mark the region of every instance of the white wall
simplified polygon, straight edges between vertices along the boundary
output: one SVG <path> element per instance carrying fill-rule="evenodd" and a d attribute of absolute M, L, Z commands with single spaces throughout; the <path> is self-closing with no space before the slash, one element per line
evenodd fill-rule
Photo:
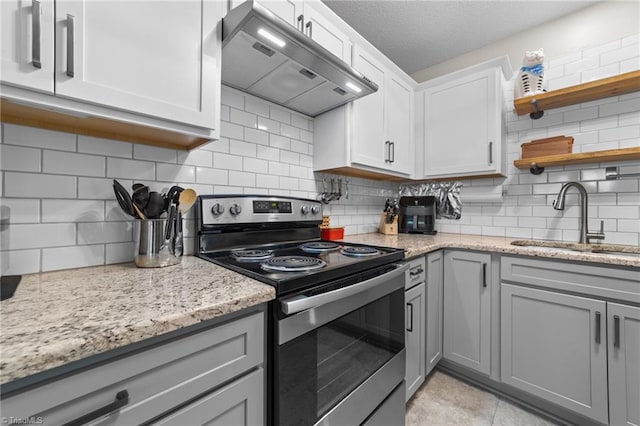
<path fill-rule="evenodd" d="M 531 120 L 527 115 L 519 117 L 513 113 L 513 83 L 509 82 L 505 91 L 504 118 L 506 125 L 507 178 L 474 180 L 463 184 L 474 186 L 492 186 L 503 184 L 507 192 L 504 203 L 464 204 L 461 220 L 438 220 L 436 229 L 447 232 L 502 236 L 517 238 L 578 241 L 578 201 L 575 190 L 570 190 L 565 211 L 555 211 L 551 205 L 562 184 L 571 181 L 582 182 L 589 194 L 589 230 L 598 230 L 603 219 L 606 237 L 605 242 L 635 245 L 640 245 L 640 179 L 636 178 L 614 181 L 604 181 L 604 168 L 609 165 L 619 165 L 622 173 L 640 173 L 640 160 L 610 163 L 600 163 L 548 168 L 540 175 L 531 175 L 528 170 L 515 169 L 513 161 L 520 158 L 522 143 L 541 138 L 561 135 L 574 136 L 573 152 L 584 152 L 640 146 L 640 92 L 546 111 L 540 120 Z M 640 69 L 640 33 L 632 36 L 607 41 L 595 46 L 549 59 L 546 72 L 550 89 L 556 89 Z"/>
<path fill-rule="evenodd" d="M 18 274 L 131 261 L 134 249 L 132 220 L 122 213 L 113 196 L 112 179 L 116 179 L 129 189 L 134 182 L 147 183 L 152 190 L 163 192 L 174 184 L 191 187 L 201 194 L 221 194 L 234 193 L 287 195 L 306 198 L 317 198 L 316 178 L 321 182 L 324 175 L 314 176 L 312 169 L 312 119 L 226 87 L 223 91 L 221 139 L 189 152 L 160 148 L 7 124 L 3 124 L 0 151 L 1 223 L 0 252 L 1 274 Z M 361 179 L 350 179 L 349 196 L 325 206 L 325 212 L 332 214 L 332 226 L 345 226 L 346 233 L 370 232 L 376 228 L 385 197 L 394 195 L 397 185 Z M 188 253 L 193 253 L 194 220 L 186 220 L 185 247 Z"/>
<path fill-rule="evenodd" d="M 582 10 L 492 44 L 436 65 L 414 73 L 412 77 L 419 83 L 436 77 L 451 72 L 507 54 L 510 58 L 512 65 L 515 71 L 520 68 L 525 51 L 543 47 L 547 58 L 560 58 L 575 52 L 601 45 L 603 41 L 619 39 L 637 33 L 640 29 L 640 1 L 611 0 L 599 3 Z"/>

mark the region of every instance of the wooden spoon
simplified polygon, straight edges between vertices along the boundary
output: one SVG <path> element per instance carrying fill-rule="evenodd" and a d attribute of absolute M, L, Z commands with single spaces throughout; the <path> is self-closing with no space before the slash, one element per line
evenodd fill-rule
<path fill-rule="evenodd" d="M 192 207 L 196 200 L 197 196 L 196 192 L 192 189 L 188 188 L 182 191 L 179 195 L 179 202 L 178 207 L 181 214 L 184 215 Z"/>

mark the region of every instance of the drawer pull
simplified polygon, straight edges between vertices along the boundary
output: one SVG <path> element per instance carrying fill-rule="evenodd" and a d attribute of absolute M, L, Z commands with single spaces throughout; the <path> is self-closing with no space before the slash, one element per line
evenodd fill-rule
<path fill-rule="evenodd" d="M 596 327 L 595 334 L 595 342 L 598 344 L 602 343 L 601 342 L 601 314 L 600 312 L 596 312 L 595 317 L 595 329 Z"/>
<path fill-rule="evenodd" d="M 419 275 L 423 273 L 424 271 L 425 270 L 421 268 L 415 271 L 410 271 L 409 273 L 411 277 L 414 277 Z"/>
<path fill-rule="evenodd" d="M 409 316 L 410 320 L 410 324 L 408 328 L 406 328 L 406 331 L 411 332 L 413 331 L 413 304 L 411 303 L 407 303 L 407 307 L 411 308 L 410 309 L 410 313 Z"/>
<path fill-rule="evenodd" d="M 89 413 L 82 416 L 63 425 L 64 426 L 80 426 L 90 422 L 98 418 L 108 414 L 121 408 L 125 406 L 129 403 L 129 394 L 127 390 L 122 390 L 117 393 L 115 401 Z"/>
<path fill-rule="evenodd" d="M 41 47 L 41 8 L 40 1 L 34 0 L 32 2 L 32 63 L 33 67 L 38 69 L 42 68 L 40 49 Z"/>
<path fill-rule="evenodd" d="M 620 346 L 620 318 L 618 315 L 614 315 L 614 337 L 613 346 L 619 348 Z"/>

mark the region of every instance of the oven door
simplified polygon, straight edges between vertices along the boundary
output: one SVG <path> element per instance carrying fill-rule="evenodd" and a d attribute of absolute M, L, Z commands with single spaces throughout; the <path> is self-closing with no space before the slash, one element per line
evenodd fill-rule
<path fill-rule="evenodd" d="M 330 284 L 306 293 L 284 299 L 279 302 L 281 310 L 275 326 L 276 340 L 273 350 L 273 382 L 272 425 L 357 425 L 362 423 L 403 380 L 405 367 L 404 330 L 404 273 L 408 265 L 392 265 L 365 273 L 353 278 Z"/>

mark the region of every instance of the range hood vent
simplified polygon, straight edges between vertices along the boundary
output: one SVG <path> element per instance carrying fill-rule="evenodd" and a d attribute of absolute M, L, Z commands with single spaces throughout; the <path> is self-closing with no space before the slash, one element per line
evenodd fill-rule
<path fill-rule="evenodd" d="M 223 20 L 222 77 L 222 82 L 227 85 L 313 117 L 359 98 L 378 91 L 378 86 L 360 73 L 314 41 L 265 8 L 253 1 L 247 1 L 229 12 Z"/>

